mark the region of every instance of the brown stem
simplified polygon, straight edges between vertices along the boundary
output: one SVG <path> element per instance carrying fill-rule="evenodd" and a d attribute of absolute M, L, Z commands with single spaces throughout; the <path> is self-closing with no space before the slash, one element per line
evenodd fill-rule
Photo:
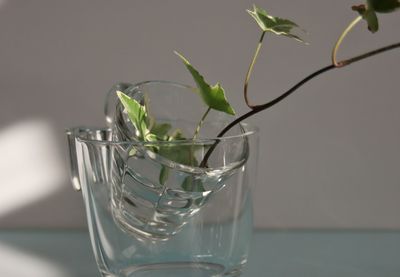
<path fill-rule="evenodd" d="M 274 105 L 278 103 L 287 97 L 304 84 L 315 77 L 327 71 L 335 68 L 335 65 L 329 65 L 314 72 L 299 82 L 290 89 L 278 97 L 269 102 L 265 103 L 266 104 L 256 106 L 255 108 L 239 117 L 226 126 L 217 136 L 219 138 L 225 134 L 233 127 L 245 119 Z M 220 141 L 221 140 L 216 140 L 214 143 L 206 153 L 199 167 L 206 167 L 209 157 Z"/>
<path fill-rule="evenodd" d="M 273 100 L 261 105 L 256 106 L 250 111 L 244 114 L 233 121 L 224 128 L 217 136 L 219 138 L 225 134 L 233 127 L 245 119 L 264 110 L 269 108 L 283 100 L 307 82 L 320 75 L 326 72 L 336 68 L 341 68 L 351 64 L 352 63 L 371 57 L 380 53 L 394 49 L 400 47 L 400 42 L 394 44 L 377 49 L 355 57 L 339 62 L 337 66 L 333 64 L 324 67 L 312 73 L 300 81 L 287 91 Z M 201 163 L 200 162 L 200 167 L 207 167 L 207 162 L 210 156 L 220 141 L 221 140 L 216 140 L 208 150 L 205 155 Z"/>
<path fill-rule="evenodd" d="M 338 62 L 337 68 L 338 67 L 343 67 L 351 64 L 352 63 L 356 62 L 361 60 L 381 53 L 387 51 L 400 47 L 400 42 L 399 42 L 371 51 L 349 59 Z"/>

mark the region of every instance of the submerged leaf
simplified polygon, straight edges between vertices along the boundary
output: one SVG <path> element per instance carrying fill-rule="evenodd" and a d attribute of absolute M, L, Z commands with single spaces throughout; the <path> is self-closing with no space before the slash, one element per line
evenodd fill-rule
<path fill-rule="evenodd" d="M 163 166 L 162 166 L 160 171 L 159 178 L 159 182 L 161 185 L 165 185 L 166 182 L 168 178 L 169 174 L 169 169 L 167 167 Z"/>
<path fill-rule="evenodd" d="M 185 191 L 196 192 L 204 192 L 205 190 L 205 189 L 201 181 L 202 180 L 194 179 L 193 176 L 187 176 L 184 180 L 181 186 Z"/>
<path fill-rule="evenodd" d="M 148 116 L 145 107 L 140 104 L 139 102 L 120 91 L 117 91 L 117 94 L 127 113 L 129 118 L 136 129 L 139 133 L 141 139 L 145 140 L 149 139 L 149 141 L 153 141 L 155 139 L 151 136 L 149 136 L 149 131 L 147 127 Z"/>
<path fill-rule="evenodd" d="M 158 151 L 159 155 L 177 163 L 188 166 L 198 166 L 198 162 L 195 156 L 195 152 L 199 149 L 199 146 L 188 144 L 173 144 L 173 143 L 170 145 L 166 144 L 161 146 Z"/>
<path fill-rule="evenodd" d="M 182 133 L 182 131 L 178 129 L 174 130 L 170 135 L 168 134 L 172 126 L 168 123 L 162 123 L 158 124 L 147 114 L 146 107 L 142 105 L 137 101 L 120 91 L 117 91 L 117 94 L 126 111 L 131 122 L 139 133 L 138 138 L 142 141 L 151 142 L 164 141 L 166 143 L 155 146 L 148 146 L 147 149 L 152 151 L 169 160 L 174 162 L 188 166 L 198 166 L 198 162 L 195 156 L 195 152 L 203 146 L 189 144 L 177 144 L 173 141 L 186 140 Z M 169 167 L 162 165 L 159 175 L 159 183 L 165 185 L 169 176 Z M 138 150 L 136 148 L 132 148 L 129 153 L 130 156 L 136 155 Z M 152 125 L 151 129 L 148 125 Z M 172 142 L 169 145 L 168 141 Z"/>
<path fill-rule="evenodd" d="M 160 124 L 154 123 L 151 129 L 150 130 L 151 133 L 155 135 L 161 140 L 168 140 L 168 133 L 171 128 L 172 128 L 171 124 L 167 123 L 162 123 Z"/>
<path fill-rule="evenodd" d="M 277 17 L 274 17 L 270 15 L 264 10 L 253 5 L 253 10 L 246 10 L 254 19 L 262 30 L 264 32 L 270 32 L 292 38 L 300 42 L 304 42 L 300 37 L 292 33 L 292 28 L 300 28 L 297 24 L 290 20 Z"/>
<path fill-rule="evenodd" d="M 203 76 L 194 68 L 184 56 L 175 51 L 175 54 L 180 57 L 183 62 L 191 74 L 199 90 L 201 96 L 203 100 L 210 108 L 227 113 L 231 115 L 235 115 L 235 112 L 231 106 L 228 102 L 225 95 L 225 91 L 219 83 L 213 86 L 211 86 L 205 81 Z"/>

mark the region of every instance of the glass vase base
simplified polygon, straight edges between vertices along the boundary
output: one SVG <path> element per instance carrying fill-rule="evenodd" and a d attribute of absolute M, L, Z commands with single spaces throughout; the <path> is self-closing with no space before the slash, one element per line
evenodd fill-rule
<path fill-rule="evenodd" d="M 170 263 L 161 263 L 144 265 L 137 267 L 130 267 L 123 270 L 117 275 L 113 275 L 103 274 L 103 277 L 109 277 L 113 276 L 124 277 L 189 277 L 217 277 L 228 276 L 235 277 L 241 275 L 241 270 L 235 270 L 227 273 L 224 266 L 220 264 L 213 263 L 197 262 L 172 262 Z"/>

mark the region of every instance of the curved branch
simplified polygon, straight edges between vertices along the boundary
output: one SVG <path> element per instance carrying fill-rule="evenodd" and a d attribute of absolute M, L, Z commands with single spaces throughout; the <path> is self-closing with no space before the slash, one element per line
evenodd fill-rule
<path fill-rule="evenodd" d="M 333 65 L 329 65 L 318 70 L 312 73 L 299 82 L 287 91 L 273 100 L 262 105 L 255 106 L 252 110 L 244 114 L 233 121 L 224 128 L 217 136 L 218 138 L 221 137 L 229 131 L 233 127 L 245 119 L 253 115 L 271 107 L 272 106 L 280 102 L 290 95 L 305 83 L 323 73 L 332 69 L 337 68 Z M 209 158 L 211 154 L 218 144 L 220 140 L 216 140 L 214 143 L 206 153 L 199 167 L 205 167 Z"/>
<path fill-rule="evenodd" d="M 381 53 L 384 52 L 395 49 L 400 47 L 400 42 L 399 42 L 374 50 L 373 50 L 364 54 L 362 54 L 352 58 L 338 62 L 338 67 L 343 67 L 351 64 L 352 63 L 368 58 Z"/>
<path fill-rule="evenodd" d="M 274 99 L 266 103 L 261 105 L 255 106 L 255 108 L 239 117 L 226 126 L 217 136 L 219 138 L 225 134 L 233 127 L 245 119 L 266 109 L 267 109 L 280 102 L 290 95 L 303 85 L 309 81 L 322 74 L 333 69 L 340 68 L 373 56 L 396 48 L 400 48 L 400 42 L 399 42 L 366 53 L 340 62 L 338 67 L 333 64 L 326 66 L 310 74 L 300 81 L 287 91 L 281 95 Z M 219 140 L 216 140 L 206 153 L 201 163 L 200 162 L 200 167 L 207 167 L 207 162 L 214 149 L 215 149 L 219 142 Z"/>

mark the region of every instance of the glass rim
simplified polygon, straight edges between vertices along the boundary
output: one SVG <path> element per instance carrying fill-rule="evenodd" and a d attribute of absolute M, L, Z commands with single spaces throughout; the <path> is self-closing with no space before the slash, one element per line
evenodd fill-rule
<path fill-rule="evenodd" d="M 176 82 L 172 81 L 164 80 L 145 80 L 147 81 L 142 81 L 131 85 L 130 88 L 135 89 L 145 85 L 158 84 L 166 84 L 175 86 L 183 88 L 192 89 L 196 91 L 198 90 L 197 88 L 192 86 Z"/>
<path fill-rule="evenodd" d="M 127 86 L 126 90 L 127 89 L 134 90 L 139 90 L 145 86 L 154 84 L 157 85 L 164 84 L 184 89 L 192 90 L 194 93 L 198 93 L 198 89 L 195 87 L 188 85 L 172 81 L 164 80 L 146 80 L 141 82 L 133 83 L 126 83 L 122 82 L 116 83 L 113 87 L 108 93 L 106 97 L 106 101 L 104 107 L 104 112 L 106 116 L 106 122 L 111 124 L 112 120 L 113 119 L 109 119 L 110 110 L 114 109 L 114 106 L 110 107 L 109 102 L 112 103 L 115 101 L 119 101 L 115 94 L 115 87 L 116 87 L 122 84 Z M 110 99 L 115 99 L 111 102 Z"/>
<path fill-rule="evenodd" d="M 104 132 L 112 130 L 108 127 L 90 127 L 80 126 L 68 128 L 64 131 L 68 135 L 73 135 L 79 142 L 95 144 L 102 145 L 114 145 L 118 146 L 131 145 L 152 146 L 159 145 L 200 145 L 212 144 L 218 141 L 219 143 L 221 142 L 250 137 L 259 133 L 259 128 L 253 125 L 246 123 L 239 123 L 245 130 L 242 134 L 224 136 L 220 137 L 211 137 L 191 139 L 187 139 L 167 141 L 121 141 L 111 140 L 89 139 L 79 136 L 79 132 Z"/>

